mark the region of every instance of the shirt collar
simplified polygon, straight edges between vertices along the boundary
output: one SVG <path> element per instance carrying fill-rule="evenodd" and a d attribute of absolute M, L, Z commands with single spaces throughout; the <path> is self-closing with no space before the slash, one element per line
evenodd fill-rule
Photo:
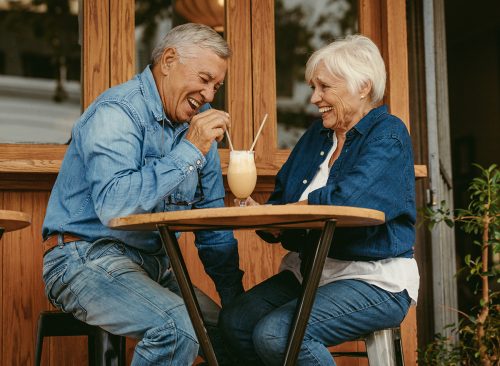
<path fill-rule="evenodd" d="M 140 85 L 141 91 L 143 94 L 147 104 L 151 111 L 156 121 L 160 122 L 164 121 L 173 128 L 177 128 L 181 126 L 186 127 L 188 123 L 173 123 L 165 114 L 163 106 L 151 69 L 153 65 L 147 65 L 143 71 L 139 75 Z"/>
<path fill-rule="evenodd" d="M 359 133 L 363 135 L 364 134 L 371 129 L 374 124 L 382 114 L 387 114 L 387 105 L 382 105 L 369 111 L 353 128 Z"/>
<path fill-rule="evenodd" d="M 387 113 L 387 105 L 382 105 L 371 110 L 351 129 L 356 131 L 361 134 L 365 134 L 373 125 L 381 115 Z M 320 131 L 321 134 L 333 132 L 330 129 L 323 126 Z"/>

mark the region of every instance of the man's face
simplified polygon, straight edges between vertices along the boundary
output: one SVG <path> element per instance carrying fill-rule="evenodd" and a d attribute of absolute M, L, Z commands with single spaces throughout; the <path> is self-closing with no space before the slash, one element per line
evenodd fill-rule
<path fill-rule="evenodd" d="M 166 113 L 170 120 L 177 122 L 189 122 L 203 104 L 212 102 L 215 94 L 224 81 L 225 76 L 227 69 L 227 61 L 217 55 L 212 51 L 204 48 L 194 47 L 190 51 L 188 55 L 180 55 L 176 50 L 168 49 L 164 52 L 172 54 L 170 56 L 166 54 L 162 58 L 163 65 L 161 65 L 163 76 L 159 83 L 160 94 Z"/>

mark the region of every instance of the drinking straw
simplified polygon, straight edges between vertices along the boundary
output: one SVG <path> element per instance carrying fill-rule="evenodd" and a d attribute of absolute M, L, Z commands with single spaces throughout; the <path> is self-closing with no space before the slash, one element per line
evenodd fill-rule
<path fill-rule="evenodd" d="M 251 146 L 249 151 L 253 151 L 253 149 L 262 130 L 267 119 L 268 115 L 267 113 L 266 113 L 261 124 L 259 129 Z"/>
<path fill-rule="evenodd" d="M 227 128 L 225 132 L 228 140 L 228 141 L 231 152 L 232 151 L 234 150 L 231 139 L 230 140 L 230 136 L 228 131 Z"/>

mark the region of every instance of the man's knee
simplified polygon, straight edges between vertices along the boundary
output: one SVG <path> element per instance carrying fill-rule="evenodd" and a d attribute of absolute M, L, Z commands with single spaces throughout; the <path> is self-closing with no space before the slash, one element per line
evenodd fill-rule
<path fill-rule="evenodd" d="M 170 311 L 169 314 L 158 320 L 158 326 L 149 329 L 145 332 L 141 342 L 143 350 L 150 350 L 154 352 L 164 353 L 166 350 L 169 355 L 164 355 L 168 358 L 174 358 L 179 357 L 186 360 L 194 360 L 197 356 L 199 349 L 199 344 L 187 312 L 184 306 L 180 306 Z"/>
<path fill-rule="evenodd" d="M 269 355 L 274 355 L 273 358 L 284 353 L 286 347 L 288 336 L 288 327 L 281 326 L 271 317 L 264 318 L 255 326 L 253 333 L 252 338 L 255 349 L 258 355 L 263 359 L 267 359 Z"/>

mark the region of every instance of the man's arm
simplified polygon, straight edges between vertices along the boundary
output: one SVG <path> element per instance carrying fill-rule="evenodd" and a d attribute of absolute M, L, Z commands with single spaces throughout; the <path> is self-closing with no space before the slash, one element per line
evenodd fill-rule
<path fill-rule="evenodd" d="M 206 160 L 201 152 L 190 142 L 184 139 L 162 158 L 154 159 L 146 164 L 142 160 L 142 151 L 144 143 L 144 137 L 139 123 L 134 121 L 131 113 L 118 105 L 108 104 L 97 107 L 94 115 L 89 118 L 76 132 L 75 136 L 77 147 L 85 162 L 85 179 L 89 182 L 91 189 L 94 206 L 101 221 L 104 225 L 112 218 L 131 214 L 151 212 L 163 198 L 171 192 L 191 174 L 197 174 L 196 166 L 198 161 L 203 166 Z"/>

